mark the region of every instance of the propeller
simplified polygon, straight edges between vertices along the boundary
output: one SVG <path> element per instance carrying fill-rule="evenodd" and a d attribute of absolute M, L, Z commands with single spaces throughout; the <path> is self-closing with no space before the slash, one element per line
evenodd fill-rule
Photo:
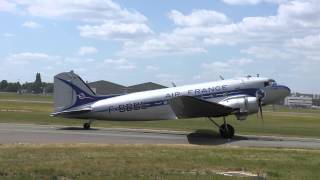
<path fill-rule="evenodd" d="M 263 122 L 264 118 L 263 120 L 262 104 L 262 99 L 264 98 L 265 94 L 265 92 L 261 89 L 260 89 L 256 92 L 256 96 L 258 107 L 257 119 L 258 117 L 259 119 L 259 113 L 262 120 Z"/>

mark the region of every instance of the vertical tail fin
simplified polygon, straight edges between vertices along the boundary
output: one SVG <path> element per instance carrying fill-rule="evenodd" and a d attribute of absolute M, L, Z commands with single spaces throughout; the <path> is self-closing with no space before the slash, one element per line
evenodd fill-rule
<path fill-rule="evenodd" d="M 70 109 L 87 104 L 93 102 L 97 100 L 97 98 L 95 94 L 83 80 L 76 74 L 72 71 L 70 72 L 65 72 L 58 74 L 54 77 L 54 111 L 57 112 L 64 111 Z"/>

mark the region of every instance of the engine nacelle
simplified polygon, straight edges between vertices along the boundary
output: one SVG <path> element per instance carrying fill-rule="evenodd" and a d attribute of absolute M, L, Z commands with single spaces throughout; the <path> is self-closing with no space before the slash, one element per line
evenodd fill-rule
<path fill-rule="evenodd" d="M 224 100 L 220 102 L 219 103 L 223 105 L 231 107 L 236 110 L 235 113 L 234 113 L 238 120 L 246 120 L 247 116 L 250 114 L 257 113 L 259 108 L 258 104 L 257 99 L 256 97 L 240 96 L 235 96 L 237 97 L 231 97 Z"/>

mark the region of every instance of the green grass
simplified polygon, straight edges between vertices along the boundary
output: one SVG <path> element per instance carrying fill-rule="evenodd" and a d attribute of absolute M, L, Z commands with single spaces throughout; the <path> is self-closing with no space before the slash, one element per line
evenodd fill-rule
<path fill-rule="evenodd" d="M 216 172 L 236 170 L 237 171 L 246 171 L 259 174 L 263 174 L 269 179 L 320 179 L 320 173 L 319 169 L 320 163 L 320 150 L 314 150 L 273 149 L 253 148 L 229 148 L 217 147 L 170 145 L 102 145 L 85 144 L 71 145 L 0 145 L 0 179 L 110 179 L 114 178 L 119 179 L 226 179 L 235 179 L 216 174 Z"/>
<path fill-rule="evenodd" d="M 53 99 L 54 98 L 50 95 L 42 95 L 28 94 L 24 94 L 10 93 L 0 92 L 0 100 L 6 99 L 19 100 L 26 100 L 43 101 L 52 101 Z"/>
<path fill-rule="evenodd" d="M 251 116 L 245 121 L 238 121 L 232 116 L 228 116 L 228 122 L 236 128 L 236 133 L 243 134 L 274 135 L 308 137 L 320 137 L 320 110 L 311 110 L 299 109 L 299 111 L 288 111 L 291 109 L 284 107 L 277 107 L 275 112 L 270 111 L 270 107 L 265 107 L 266 111 L 264 114 L 264 122 L 257 119 L 256 115 Z M 52 104 L 48 103 L 20 102 L 12 102 L 0 101 L 0 122 L 4 122 L 46 124 L 58 124 L 72 126 L 82 126 L 83 120 L 58 118 L 50 117 L 49 115 L 52 111 Z M 93 123 L 93 127 L 111 127 L 140 128 L 163 129 L 174 130 L 195 131 L 201 129 L 210 129 L 215 130 L 217 129 L 211 122 L 204 118 L 197 118 L 195 119 L 167 120 L 155 121 L 96 121 Z M 30 95 L 35 97 L 29 100 L 38 100 L 42 98 L 42 96 Z M 8 97 L 14 98 L 20 95 L 13 96 L 9 95 L 6 99 L 10 99 Z M 217 121 L 221 123 L 221 118 Z"/>

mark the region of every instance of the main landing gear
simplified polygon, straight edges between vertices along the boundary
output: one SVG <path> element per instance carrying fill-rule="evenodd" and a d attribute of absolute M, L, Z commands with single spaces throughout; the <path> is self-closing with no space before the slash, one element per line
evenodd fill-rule
<path fill-rule="evenodd" d="M 222 137 L 228 139 L 230 139 L 234 137 L 235 130 L 234 130 L 233 126 L 232 126 L 226 122 L 226 118 L 224 116 L 223 119 L 224 123 L 221 125 L 220 125 L 213 120 L 212 118 L 208 117 L 209 120 L 215 125 L 219 128 L 219 132 L 221 136 Z"/>
<path fill-rule="evenodd" d="M 83 128 L 86 130 L 88 130 L 92 127 L 90 127 L 92 120 L 88 120 L 90 121 L 83 124 Z"/>

